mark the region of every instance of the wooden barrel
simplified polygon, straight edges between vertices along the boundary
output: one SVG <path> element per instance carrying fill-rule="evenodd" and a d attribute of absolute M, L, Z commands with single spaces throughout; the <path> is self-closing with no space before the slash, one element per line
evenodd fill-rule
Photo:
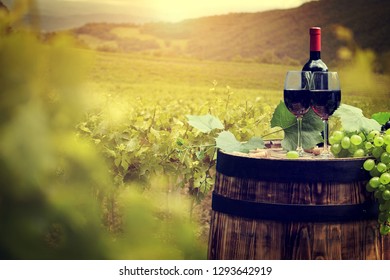
<path fill-rule="evenodd" d="M 217 175 L 213 193 L 208 255 L 209 259 L 354 259 L 390 259 L 390 244 L 389 237 L 380 235 L 377 220 L 378 210 L 373 196 L 364 189 L 369 175 L 362 169 L 363 159 L 298 159 L 252 158 L 230 154 L 219 151 L 217 159 Z"/>

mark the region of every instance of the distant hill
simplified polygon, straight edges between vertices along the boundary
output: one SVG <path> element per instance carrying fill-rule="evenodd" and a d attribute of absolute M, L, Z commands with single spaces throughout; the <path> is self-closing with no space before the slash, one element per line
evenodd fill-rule
<path fill-rule="evenodd" d="M 258 13 L 251 13 L 233 14 L 189 20 L 176 24 L 151 24 L 143 26 L 143 32 L 165 38 L 185 38 L 189 40 L 188 53 L 198 57 L 228 59 L 238 55 L 242 57 L 251 57 L 260 56 L 267 52 L 274 51 L 276 56 L 281 58 L 285 55 L 298 60 L 306 59 L 308 54 L 308 27 L 313 26 L 321 26 L 323 31 L 323 54 L 332 60 L 339 44 L 334 36 L 333 27 L 337 24 L 350 28 L 353 32 L 357 43 L 364 48 L 369 48 L 382 53 L 390 50 L 390 27 L 389 23 L 390 9 L 390 0 L 322 0 L 305 4 L 297 8 L 285 10 L 277 10 Z"/>
<path fill-rule="evenodd" d="M 232 59 L 273 60 L 280 61 L 289 60 L 301 63 L 308 58 L 309 39 L 308 30 L 310 26 L 322 26 L 323 40 L 323 59 L 329 63 L 336 58 L 336 52 L 343 43 L 337 39 L 334 32 L 335 26 L 339 25 L 349 28 L 353 32 L 356 43 L 363 48 L 369 48 L 380 54 L 390 53 L 390 26 L 388 22 L 390 14 L 390 0 L 322 0 L 307 3 L 297 8 L 254 13 L 235 13 L 187 20 L 177 23 L 149 23 L 135 26 L 131 24 L 129 32 L 123 34 L 125 25 L 120 25 L 121 30 L 118 34 L 118 25 L 112 25 L 113 33 L 107 26 L 99 31 L 91 32 L 94 24 L 74 30 L 78 36 L 92 34 L 101 39 L 100 44 L 105 45 L 105 50 L 118 51 L 152 51 L 163 54 L 167 52 L 204 59 L 215 59 L 228 60 Z M 136 49 L 131 46 L 125 47 L 126 43 L 137 45 Z M 110 36 L 104 35 L 103 32 L 109 32 Z M 95 25 L 97 29 L 102 25 Z"/>
<path fill-rule="evenodd" d="M 144 23 L 150 21 L 150 19 L 140 16 L 133 16 L 117 14 L 103 14 L 86 14 L 74 15 L 54 16 L 44 15 L 40 16 L 40 23 L 42 31 L 46 32 L 62 30 L 76 28 L 89 23 L 94 22 L 119 23 L 135 23 L 139 24 Z"/>

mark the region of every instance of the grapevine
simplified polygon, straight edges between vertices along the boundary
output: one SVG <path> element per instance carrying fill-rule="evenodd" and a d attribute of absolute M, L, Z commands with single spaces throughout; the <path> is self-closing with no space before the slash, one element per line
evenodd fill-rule
<path fill-rule="evenodd" d="M 144 188 L 148 188 L 152 178 L 157 176 L 169 178 L 171 189 L 176 188 L 187 189 L 193 198 L 198 202 L 203 199 L 213 186 L 214 182 L 216 159 L 216 140 L 223 130 L 229 131 L 237 142 L 246 141 L 254 135 L 266 134 L 272 131 L 269 127 L 270 117 L 273 109 L 263 97 L 255 97 L 250 100 L 242 101 L 239 95 L 235 95 L 229 87 L 224 88 L 216 87 L 216 82 L 213 82 L 212 95 L 180 99 L 166 96 L 157 101 L 146 97 L 132 98 L 128 101 L 124 96 L 106 95 L 102 102 L 104 106 L 100 106 L 94 111 L 90 111 L 86 116 L 85 120 L 77 125 L 79 136 L 89 138 L 101 151 L 105 156 L 110 167 L 110 171 L 115 179 L 116 186 L 120 187 L 137 180 Z M 208 128 L 207 125 L 209 120 L 215 120 L 215 124 Z M 233 102 L 235 107 L 228 106 Z"/>

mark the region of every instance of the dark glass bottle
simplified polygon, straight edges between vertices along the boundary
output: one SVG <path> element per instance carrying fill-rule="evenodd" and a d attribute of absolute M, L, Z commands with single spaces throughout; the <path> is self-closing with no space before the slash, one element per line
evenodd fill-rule
<path fill-rule="evenodd" d="M 312 71 L 310 72 L 319 71 L 328 71 L 328 67 L 327 66 L 321 59 L 321 28 L 317 27 L 311 27 L 310 30 L 310 57 L 309 59 L 303 67 L 302 71 Z"/>

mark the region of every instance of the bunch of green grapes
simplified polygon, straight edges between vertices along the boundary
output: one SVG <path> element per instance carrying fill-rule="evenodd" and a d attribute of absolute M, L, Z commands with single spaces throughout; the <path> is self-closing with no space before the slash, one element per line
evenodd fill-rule
<path fill-rule="evenodd" d="M 364 161 L 363 168 L 370 174 L 371 178 L 367 184 L 366 188 L 368 192 L 373 192 L 375 197 L 379 203 L 379 210 L 378 221 L 380 224 L 380 232 L 384 235 L 390 233 L 390 127 L 385 131 L 381 132 L 374 130 L 368 133 L 356 132 L 334 131 L 329 138 L 329 142 L 331 145 L 331 151 L 335 157 L 369 157 Z"/>
<path fill-rule="evenodd" d="M 372 144 L 371 151 L 372 158 L 367 159 L 362 166 L 366 171 L 370 172 L 371 178 L 366 187 L 367 191 L 372 192 L 379 202 L 379 211 L 378 222 L 381 224 L 380 229 L 380 233 L 384 235 L 390 233 L 390 129 L 388 129 L 382 134 L 376 131 L 372 133 L 370 138 L 368 138 L 368 143 Z"/>
<path fill-rule="evenodd" d="M 330 150 L 335 157 L 351 157 L 349 156 L 358 157 L 363 157 L 369 155 L 372 149 L 372 145 L 368 144 L 372 142 L 367 141 L 370 134 L 366 136 L 363 132 L 347 132 L 338 130 L 333 132 L 329 138 L 329 142 L 331 146 Z"/>

